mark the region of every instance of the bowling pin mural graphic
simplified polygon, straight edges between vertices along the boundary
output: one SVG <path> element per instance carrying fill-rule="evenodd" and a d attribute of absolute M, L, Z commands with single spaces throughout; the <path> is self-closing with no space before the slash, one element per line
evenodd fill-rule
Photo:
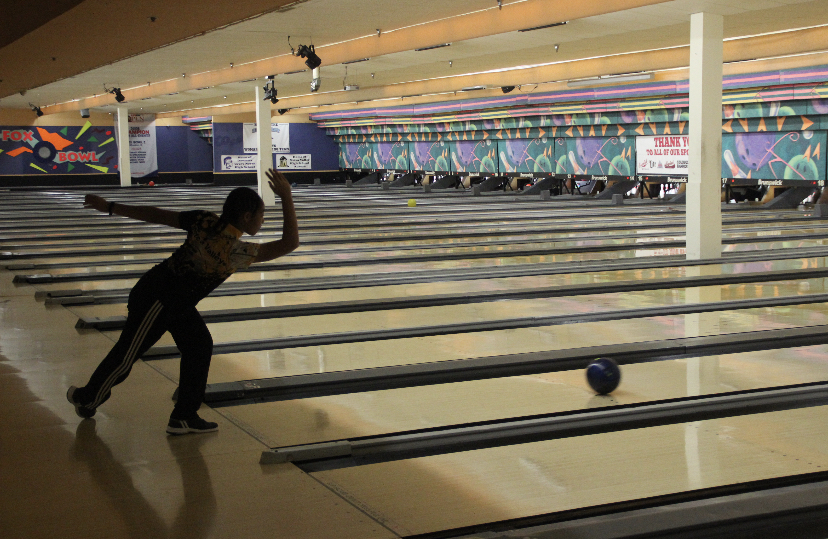
<path fill-rule="evenodd" d="M 403 171 L 409 170 L 408 155 L 408 143 L 401 141 L 395 142 L 381 142 L 372 144 L 371 154 L 374 160 L 375 168 L 381 169 Z"/>
<path fill-rule="evenodd" d="M 559 138 L 555 140 L 556 154 L 556 173 L 564 174 L 612 176 L 631 176 L 632 167 L 634 138 L 621 137 L 591 137 Z"/>
<path fill-rule="evenodd" d="M 725 134 L 722 140 L 723 151 L 722 162 L 722 177 L 775 180 L 780 179 L 789 180 L 820 181 L 825 179 L 825 164 L 822 156 L 826 143 L 826 132 L 803 131 Z"/>
<path fill-rule="evenodd" d="M 344 143 L 340 145 L 339 161 L 342 168 L 362 168 L 362 159 L 359 154 L 361 143 Z"/>
<path fill-rule="evenodd" d="M 530 139 L 517 139 L 502 141 L 498 143 L 501 173 L 553 173 L 554 140 L 544 136 Z"/>
<path fill-rule="evenodd" d="M 413 146 L 411 157 L 411 169 L 429 172 L 446 172 L 450 171 L 449 165 L 450 153 L 449 145 L 443 141 L 434 142 L 429 141 L 425 142 L 415 142 L 410 144 Z"/>
<path fill-rule="evenodd" d="M 485 174 L 488 173 L 494 174 L 498 172 L 496 163 L 497 145 L 496 141 L 486 140 L 479 141 L 462 141 L 452 142 L 450 146 L 451 150 L 451 158 L 454 166 L 453 170 L 457 172 L 465 172 Z"/>

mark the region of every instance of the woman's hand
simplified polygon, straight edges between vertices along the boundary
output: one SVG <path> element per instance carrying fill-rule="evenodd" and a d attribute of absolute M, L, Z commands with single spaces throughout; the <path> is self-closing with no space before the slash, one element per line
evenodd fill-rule
<path fill-rule="evenodd" d="M 86 194 L 83 206 L 86 208 L 91 208 L 101 212 L 108 212 L 108 202 L 103 198 L 99 196 L 91 194 Z"/>
<path fill-rule="evenodd" d="M 276 196 L 277 196 L 281 199 L 291 196 L 291 185 L 282 173 L 273 169 L 269 169 L 266 174 L 269 179 L 269 186 Z"/>

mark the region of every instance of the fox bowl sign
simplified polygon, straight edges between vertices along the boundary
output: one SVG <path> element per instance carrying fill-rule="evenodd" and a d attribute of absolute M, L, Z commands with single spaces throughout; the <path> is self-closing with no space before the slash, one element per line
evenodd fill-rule
<path fill-rule="evenodd" d="M 21 130 L 2 130 L 2 141 L 34 141 L 33 137 L 34 133 L 28 129 L 27 131 Z"/>
<path fill-rule="evenodd" d="M 98 162 L 97 154 L 93 151 L 87 152 L 78 152 L 72 151 L 66 152 L 57 152 L 57 161 L 61 163 L 68 162 Z"/>

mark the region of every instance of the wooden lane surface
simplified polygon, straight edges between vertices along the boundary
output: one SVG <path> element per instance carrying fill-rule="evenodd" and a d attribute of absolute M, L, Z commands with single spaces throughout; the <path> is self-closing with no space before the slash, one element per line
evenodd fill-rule
<path fill-rule="evenodd" d="M 314 473 L 314 477 L 402 536 L 510 519 L 699 489 L 826 470 L 828 466 L 828 407 L 809 408 L 647 428 L 435 456 Z"/>
<path fill-rule="evenodd" d="M 657 340 L 807 326 L 828 323 L 828 304 L 811 304 L 774 309 L 764 308 L 714 312 L 698 315 L 683 315 L 569 324 L 528 328 L 431 336 L 245 352 L 213 355 L 209 383 L 320 373 L 465 359 L 471 358 L 640 342 Z M 224 338 L 239 340 L 246 330 L 240 326 L 218 328 L 213 324 L 210 329 L 218 343 Z M 178 375 L 178 359 L 153 360 L 152 364 L 172 377 Z M 165 335 L 161 342 L 172 344 Z"/>
<path fill-rule="evenodd" d="M 828 380 L 828 345 L 815 346 L 622 365 L 622 383 L 611 395 L 599 396 L 588 386 L 583 369 L 513 377 L 509 377 L 282 401 L 240 405 L 216 409 L 219 413 L 251 432 L 270 447 L 284 447 L 444 426 L 662 400 L 823 381 Z"/>

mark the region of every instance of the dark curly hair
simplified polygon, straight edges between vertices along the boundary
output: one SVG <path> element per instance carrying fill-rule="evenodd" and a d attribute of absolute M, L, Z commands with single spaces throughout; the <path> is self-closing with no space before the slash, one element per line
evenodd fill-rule
<path fill-rule="evenodd" d="M 238 187 L 229 193 L 224 203 L 222 217 L 225 221 L 232 222 L 238 221 L 246 212 L 255 213 L 264 203 L 260 196 L 253 190 L 247 187 Z"/>

